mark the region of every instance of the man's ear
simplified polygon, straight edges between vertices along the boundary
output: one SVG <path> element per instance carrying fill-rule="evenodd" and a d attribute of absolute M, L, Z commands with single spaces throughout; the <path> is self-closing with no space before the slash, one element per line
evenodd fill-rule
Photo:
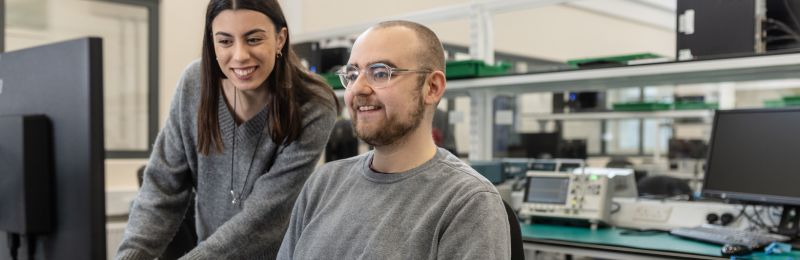
<path fill-rule="evenodd" d="M 426 105 L 437 105 L 443 96 L 446 88 L 446 78 L 444 72 L 438 70 L 431 73 L 425 89 L 427 90 L 424 94 L 424 100 Z"/>

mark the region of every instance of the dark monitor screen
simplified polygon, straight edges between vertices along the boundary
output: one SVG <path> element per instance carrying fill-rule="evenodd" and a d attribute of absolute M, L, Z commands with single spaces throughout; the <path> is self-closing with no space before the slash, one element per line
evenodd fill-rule
<path fill-rule="evenodd" d="M 588 157 L 587 150 L 587 143 L 585 139 L 573 139 L 569 140 L 561 140 L 558 146 L 558 150 L 557 157 L 560 158 L 581 159 L 585 159 Z"/>
<path fill-rule="evenodd" d="M 544 177 L 536 176 L 536 177 L 527 177 L 527 187 L 525 197 L 525 202 L 535 203 L 558 204 L 565 204 L 567 198 L 570 179 L 567 177 Z"/>
<path fill-rule="evenodd" d="M 800 205 L 800 109 L 763 109 L 759 110 L 719 110 L 715 115 L 703 191 L 704 195 L 737 201 L 776 204 Z"/>
<path fill-rule="evenodd" d="M 106 259 L 104 172 L 104 151 L 102 87 L 102 44 L 100 38 L 85 38 L 0 54 L 0 116 L 44 115 L 49 121 L 51 128 L 52 183 L 53 213 L 53 228 L 49 233 L 37 235 L 34 254 L 35 259 Z M 9 259 L 10 255 L 5 232 L 0 231 L 0 259 Z M 27 259 L 27 242 L 23 240 L 19 254 L 21 259 Z M 0 196 L 8 196 L 9 190 L 0 190 Z M 35 160 L 46 160 L 44 156 L 40 158 L 33 155 Z M 4 178 L 2 166 L 0 167 L 0 178 Z"/>
<path fill-rule="evenodd" d="M 702 159 L 707 158 L 707 152 L 708 146 L 706 142 L 702 140 L 696 139 L 682 139 L 670 138 L 668 144 L 668 158 L 673 159 L 684 159 L 688 158 L 695 159 Z"/>
<path fill-rule="evenodd" d="M 561 137 L 559 132 L 555 132 L 551 133 L 526 133 L 520 134 L 522 146 L 523 146 L 526 152 L 526 157 L 531 158 L 544 158 L 544 159 L 557 157 L 559 144 Z"/>

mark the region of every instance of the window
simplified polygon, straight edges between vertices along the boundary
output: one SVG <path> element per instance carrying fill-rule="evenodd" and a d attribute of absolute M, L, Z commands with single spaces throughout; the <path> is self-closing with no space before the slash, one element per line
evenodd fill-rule
<path fill-rule="evenodd" d="M 104 0 L 98 1 L 76 0 L 0 0 L 0 4 L 5 1 L 4 13 L 6 24 L 0 24 L 4 31 L 0 31 L 6 52 L 81 37 L 99 37 L 103 40 L 105 144 L 108 158 L 143 158 L 149 156 L 157 132 L 158 122 L 158 60 L 158 0 Z"/>

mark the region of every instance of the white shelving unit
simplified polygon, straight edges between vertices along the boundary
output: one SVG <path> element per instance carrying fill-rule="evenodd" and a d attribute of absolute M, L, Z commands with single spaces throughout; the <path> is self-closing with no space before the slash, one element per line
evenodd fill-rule
<path fill-rule="evenodd" d="M 800 78 L 800 54 L 781 54 L 711 60 L 677 62 L 608 68 L 578 70 L 481 78 L 448 81 L 446 96 L 469 96 L 472 103 L 470 133 L 470 160 L 486 160 L 492 158 L 491 149 L 492 126 L 485 122 L 494 122 L 491 109 L 485 109 L 497 94 L 514 94 L 542 92 L 582 90 L 605 90 L 615 88 L 685 84 Z M 641 112 L 619 112 L 522 115 L 527 118 L 535 117 L 536 120 L 589 120 L 639 118 L 711 118 L 714 111 L 706 110 L 673 111 Z"/>
<path fill-rule="evenodd" d="M 712 118 L 714 113 L 712 110 L 671 110 L 669 111 L 639 112 L 590 112 L 574 113 L 552 114 L 532 114 L 534 113 L 521 114 L 520 116 L 527 119 L 542 120 L 561 120 L 565 121 L 574 120 L 594 120 L 617 119 L 642 119 L 646 118 L 651 119 L 663 119 L 686 118 Z"/>

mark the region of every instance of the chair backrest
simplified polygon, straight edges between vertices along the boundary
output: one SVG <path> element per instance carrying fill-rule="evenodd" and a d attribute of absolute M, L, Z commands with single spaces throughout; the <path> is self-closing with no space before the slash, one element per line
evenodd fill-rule
<path fill-rule="evenodd" d="M 511 260 L 523 260 L 526 258 L 524 256 L 523 243 L 521 235 L 521 231 L 519 221 L 513 209 L 509 205 L 509 204 L 503 201 L 506 211 L 508 217 L 510 234 L 511 248 Z"/>
<path fill-rule="evenodd" d="M 672 197 L 682 195 L 686 196 L 687 198 L 691 198 L 692 192 L 687 180 L 680 179 L 675 177 L 659 175 L 648 176 L 637 182 L 639 195 L 642 196 Z"/>

